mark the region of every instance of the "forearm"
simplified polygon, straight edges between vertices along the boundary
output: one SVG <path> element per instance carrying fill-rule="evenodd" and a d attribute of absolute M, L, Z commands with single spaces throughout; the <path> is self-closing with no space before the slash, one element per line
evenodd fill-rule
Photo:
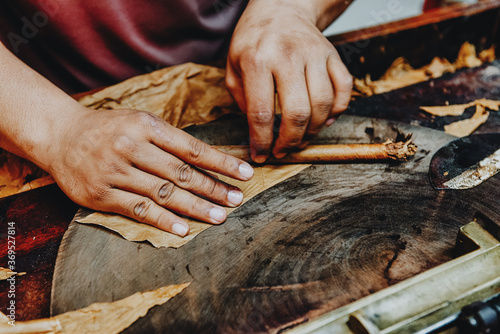
<path fill-rule="evenodd" d="M 50 157 L 53 153 L 58 132 L 69 119 L 81 114 L 85 110 L 77 102 L 11 54 L 4 46 L 0 43 L 0 80 L 2 84 L 0 90 L 0 147 L 32 161 L 45 170 L 50 171 Z"/>
<path fill-rule="evenodd" d="M 337 17 L 341 15 L 344 11 L 354 0 L 288 0 L 281 3 L 283 7 L 297 7 L 302 16 L 311 20 L 316 26 L 321 31 L 327 28 Z M 279 2 L 275 0 L 251 0 L 251 3 L 261 3 L 263 9 L 269 8 L 269 6 L 273 1 Z"/>

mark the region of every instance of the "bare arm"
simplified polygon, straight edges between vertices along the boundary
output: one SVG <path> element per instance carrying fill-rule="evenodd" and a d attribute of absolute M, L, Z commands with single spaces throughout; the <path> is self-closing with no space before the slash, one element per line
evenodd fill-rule
<path fill-rule="evenodd" d="M 271 152 L 278 158 L 282 157 L 291 149 L 304 146 L 324 125 L 333 123 L 333 119 L 346 109 L 349 102 L 352 86 L 352 79 L 335 49 L 321 33 L 353 0 L 250 0 L 234 32 L 230 48 L 227 66 L 226 84 L 242 110 L 247 113 L 250 129 L 252 158 L 257 162 L 263 162 Z M 272 148 L 275 91 L 277 91 L 283 115 L 278 138 Z"/>
<path fill-rule="evenodd" d="M 62 190 L 76 203 L 93 209 L 118 213 L 180 235 L 188 234 L 188 224 L 178 215 L 185 215 L 215 224 L 223 222 L 226 218 L 226 211 L 220 206 L 238 206 L 242 201 L 243 195 L 238 189 L 224 184 L 211 177 L 196 167 L 220 173 L 241 180 L 249 180 L 253 174 L 253 169 L 247 163 L 213 149 L 182 131 L 171 126 L 159 118 L 148 113 L 132 110 L 124 110 L 100 112 L 86 109 L 12 55 L 1 43 L 0 46 L 0 147 L 30 160 L 53 175 Z"/>

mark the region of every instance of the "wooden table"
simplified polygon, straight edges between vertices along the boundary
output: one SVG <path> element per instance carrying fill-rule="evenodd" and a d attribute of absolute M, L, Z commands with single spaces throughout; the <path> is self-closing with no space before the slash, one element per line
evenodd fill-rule
<path fill-rule="evenodd" d="M 394 24 L 382 27 L 369 29 L 353 34 L 343 36 L 343 41 L 333 38 L 332 41 L 339 47 L 341 55 L 352 72 L 358 76 L 368 73 L 380 74 L 381 69 L 386 69 L 395 56 L 406 55 L 415 66 L 428 62 L 430 55 L 443 55 L 451 58 L 457 53 L 459 45 L 466 39 L 473 41 L 480 48 L 487 48 L 492 43 L 497 41 L 496 25 L 498 21 L 498 2 L 494 3 L 489 2 L 473 6 L 456 16 L 456 12 L 445 12 L 450 21 L 443 21 L 437 18 L 436 13 L 419 19 L 417 24 L 412 25 L 409 19 L 403 27 L 413 27 L 413 30 L 402 30 Z M 16 262 L 17 270 L 30 272 L 30 275 L 18 277 L 16 286 L 17 320 L 27 320 L 49 316 L 50 287 L 57 250 L 62 237 L 77 208 L 55 185 L 0 200 L 0 239 L 6 240 L 8 222 L 14 222 L 16 229 Z M 438 105 L 447 102 L 458 103 L 484 97 L 500 100 L 500 76 L 494 75 L 485 66 L 478 69 L 467 70 L 425 83 L 384 94 L 354 101 L 349 108 L 347 114 L 386 118 L 441 129 L 443 124 L 427 116 L 418 110 L 418 105 Z M 500 120 L 499 113 L 492 113 L 487 124 L 480 128 L 481 132 L 498 131 Z M 3 242 L 0 251 L 0 266 L 7 264 L 6 249 Z M 5 306 L 8 300 L 6 294 L 1 294 L 0 299 L 1 311 L 6 313 Z M 8 284 L 4 280 L 0 285 L 0 289 L 7 290 Z M 496 63 L 490 66 L 500 70 L 500 65 Z M 348 53 L 354 47 L 357 51 Z M 425 40 L 425 44 L 416 43 Z M 365 62 L 360 61 L 364 57 Z"/>

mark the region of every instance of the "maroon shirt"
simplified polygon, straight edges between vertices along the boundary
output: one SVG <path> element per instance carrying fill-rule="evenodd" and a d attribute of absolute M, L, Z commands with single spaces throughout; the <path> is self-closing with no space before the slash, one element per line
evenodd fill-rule
<path fill-rule="evenodd" d="M 211 62 L 224 56 L 233 30 L 248 0 L 0 0 L 0 41 L 18 57 L 34 69 L 68 92 L 72 93 L 112 84 L 133 76 L 165 67 L 190 61 L 201 63 Z"/>

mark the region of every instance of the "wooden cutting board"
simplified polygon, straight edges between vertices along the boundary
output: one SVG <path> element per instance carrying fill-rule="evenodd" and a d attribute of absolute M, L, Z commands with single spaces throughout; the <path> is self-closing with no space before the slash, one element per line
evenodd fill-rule
<path fill-rule="evenodd" d="M 372 164 L 328 164 L 311 166 L 295 176 L 262 193 L 231 214 L 223 225 L 210 228 L 179 249 L 163 248 L 157 249 L 146 243 L 129 242 L 102 227 L 83 225 L 72 222 L 60 247 L 53 281 L 51 311 L 53 315 L 87 306 L 92 303 L 118 300 L 139 291 L 152 290 L 166 285 L 193 282 L 188 288 L 164 305 L 155 307 L 130 327 L 124 333 L 210 333 L 273 332 L 308 320 L 410 277 L 450 259 L 459 227 L 472 220 L 477 211 L 496 221 L 500 221 L 499 193 L 500 179 L 498 175 L 474 189 L 463 191 L 437 191 L 432 188 L 428 179 L 428 166 L 433 153 L 453 138 L 439 131 L 386 121 L 343 115 L 335 125 L 321 133 L 316 143 L 355 143 L 385 140 L 395 135 L 395 129 L 412 133 L 419 150 L 414 160 L 403 164 L 388 163 Z M 237 118 L 220 121 L 189 130 L 192 134 L 212 144 L 243 144 L 248 138 L 245 122 Z"/>

